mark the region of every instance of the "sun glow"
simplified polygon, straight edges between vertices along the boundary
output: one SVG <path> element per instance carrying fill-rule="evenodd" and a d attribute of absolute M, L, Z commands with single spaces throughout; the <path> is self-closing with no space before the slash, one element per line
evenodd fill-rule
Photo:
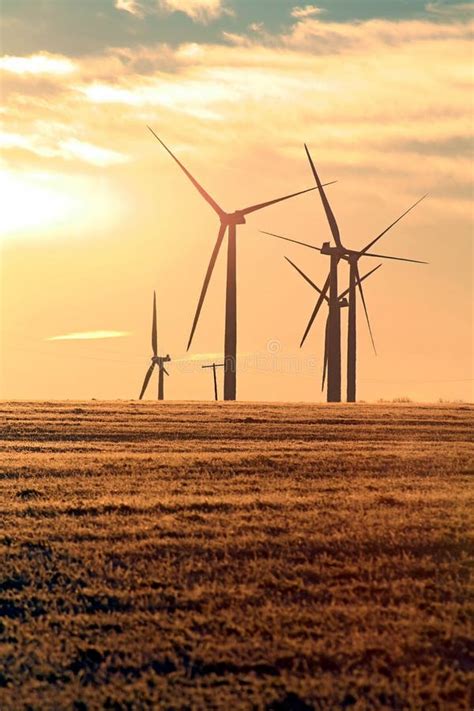
<path fill-rule="evenodd" d="M 27 176 L 11 171 L 4 171 L 0 178 L 0 192 L 2 196 L 2 207 L 0 221 L 0 235 L 6 237 L 23 232 L 31 231 L 32 228 L 41 229 L 62 225 L 72 216 L 80 213 L 80 201 L 73 193 L 69 193 L 48 175 L 31 173 Z"/>
<path fill-rule="evenodd" d="M 67 230 L 68 235 L 82 227 L 92 224 L 96 226 L 120 217 L 123 213 L 123 204 L 113 196 L 110 189 L 105 185 L 91 187 L 91 178 L 84 176 L 73 176 L 56 173 L 36 172 L 22 173 L 5 168 L 0 175 L 0 193 L 2 197 L 2 208 L 0 214 L 0 238 L 4 239 L 21 235 L 52 236 Z"/>

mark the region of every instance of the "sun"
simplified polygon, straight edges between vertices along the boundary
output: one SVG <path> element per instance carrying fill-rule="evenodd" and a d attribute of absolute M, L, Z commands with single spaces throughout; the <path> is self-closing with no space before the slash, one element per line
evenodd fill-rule
<path fill-rule="evenodd" d="M 63 180 L 60 182 L 57 176 L 43 173 L 34 173 L 22 174 L 16 171 L 6 170 L 0 176 L 0 193 L 2 197 L 2 207 L 0 219 L 0 235 L 6 238 L 20 234 L 30 233 L 63 226 L 80 213 L 80 201 L 76 195 L 68 190 Z"/>
<path fill-rule="evenodd" d="M 0 238 L 4 240 L 14 237 L 40 238 L 60 236 L 67 229 L 69 235 L 72 226 L 90 227 L 92 225 L 108 225 L 123 214 L 124 206 L 109 184 L 102 180 L 99 186 L 89 175 L 69 175 L 61 173 L 28 171 L 23 173 L 17 170 L 7 169 L 0 172 L 0 194 L 2 198 L 2 208 L 0 212 Z"/>

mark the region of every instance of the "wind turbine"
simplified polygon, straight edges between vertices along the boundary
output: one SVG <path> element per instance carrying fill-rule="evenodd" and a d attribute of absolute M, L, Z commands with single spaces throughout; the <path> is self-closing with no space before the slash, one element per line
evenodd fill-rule
<path fill-rule="evenodd" d="M 330 303 L 328 296 L 291 260 L 287 257 L 284 257 L 296 271 L 320 294 L 314 310 L 317 314 L 323 302 L 326 301 L 329 307 Z M 324 354 L 323 365 L 322 390 L 324 390 L 326 376 L 328 364 L 328 349 L 329 327 L 329 311 L 326 319 L 325 332 Z M 350 301 L 346 298 L 351 291 L 349 287 L 339 295 L 338 303 L 339 309 L 350 306 Z M 359 279 L 356 280 L 357 285 L 362 282 L 370 276 L 383 265 L 379 264 Z M 347 373 L 348 383 L 351 376 L 350 367 L 350 360 L 348 354 L 348 360 L 347 365 L 348 371 Z M 348 319 L 348 345 L 349 343 L 349 333 L 351 329 L 351 324 Z M 303 343 L 309 329 L 307 328 L 302 341 Z M 355 294 L 353 298 L 355 299 Z"/>
<path fill-rule="evenodd" d="M 356 289 L 358 288 L 362 301 L 373 345 L 375 350 L 373 338 L 358 267 L 358 261 L 362 256 L 425 264 L 423 261 L 373 253 L 369 251 L 372 246 L 428 195 L 423 196 L 412 205 L 400 216 L 361 250 L 352 250 L 345 247 L 342 243 L 337 223 L 312 159 L 306 143 L 305 149 L 321 199 L 335 244 L 331 246 L 330 242 L 325 242 L 319 247 L 270 233 L 264 233 L 312 248 L 330 257 L 330 272 L 322 290 L 324 298 L 329 290 L 328 355 L 328 385 L 327 398 L 328 402 L 341 402 L 341 338 L 340 309 L 338 303 L 338 266 L 341 259 L 348 261 L 350 268 L 349 280 L 348 349 L 348 367 L 347 400 L 352 403 L 356 397 Z M 318 312 L 315 307 L 301 344 L 302 345 Z"/>
<path fill-rule="evenodd" d="M 158 356 L 157 335 L 157 323 L 156 300 L 156 292 L 154 292 L 153 301 L 152 334 L 151 338 L 153 354 L 151 358 L 151 364 L 145 376 L 141 392 L 139 397 L 140 401 L 144 395 L 155 366 L 156 364 L 159 368 L 158 383 L 158 400 L 164 400 L 164 374 L 169 375 L 169 374 L 164 365 L 165 362 L 169 362 L 171 359 L 169 355 L 163 356 Z"/>
<path fill-rule="evenodd" d="M 187 350 L 190 348 L 217 257 L 226 233 L 228 234 L 227 253 L 227 269 L 226 292 L 224 354 L 224 400 L 236 400 L 236 394 L 237 321 L 236 280 L 236 241 L 237 225 L 246 224 L 246 215 L 318 188 L 315 187 L 300 191 L 265 202 L 253 205 L 230 213 L 223 210 L 215 200 L 211 197 L 152 129 L 148 126 L 150 131 L 170 155 L 185 174 L 200 194 L 218 215 L 220 222 L 217 239 L 213 249 L 201 291 L 188 343 Z"/>
<path fill-rule="evenodd" d="M 223 363 L 213 363 L 209 365 L 205 365 L 201 366 L 203 369 L 207 369 L 212 368 L 213 372 L 214 390 L 215 400 L 218 401 L 217 377 L 217 375 L 216 369 L 219 367 L 223 367 L 226 365 Z"/>

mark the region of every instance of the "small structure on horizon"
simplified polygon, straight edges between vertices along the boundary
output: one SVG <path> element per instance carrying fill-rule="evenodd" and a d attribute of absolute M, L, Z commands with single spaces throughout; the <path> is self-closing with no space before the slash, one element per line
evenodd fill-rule
<path fill-rule="evenodd" d="M 225 363 L 221 363 L 217 364 L 213 363 L 209 365 L 203 365 L 202 367 L 203 369 L 207 369 L 212 368 L 213 370 L 214 392 L 215 396 L 215 400 L 218 401 L 218 396 L 217 377 L 217 373 L 216 371 L 218 367 L 225 367 Z"/>

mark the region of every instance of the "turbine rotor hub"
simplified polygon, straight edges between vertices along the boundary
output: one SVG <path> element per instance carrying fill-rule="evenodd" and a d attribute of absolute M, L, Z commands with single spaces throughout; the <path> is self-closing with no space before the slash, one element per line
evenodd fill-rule
<path fill-rule="evenodd" d="M 169 354 L 165 355 L 167 356 L 152 356 L 151 359 L 153 363 L 161 366 L 164 362 L 172 361 Z"/>
<path fill-rule="evenodd" d="M 330 243 L 331 242 L 324 242 L 322 245 L 321 249 L 321 253 L 327 255 L 331 256 L 336 254 L 339 255 L 341 250 L 337 247 L 332 247 Z"/>
<path fill-rule="evenodd" d="M 225 223 L 227 225 L 231 225 L 246 224 L 245 216 L 239 211 L 236 211 L 232 213 L 227 213 L 221 218 L 221 222 Z"/>
<path fill-rule="evenodd" d="M 346 250 L 341 248 L 337 246 L 331 246 L 330 242 L 323 242 L 321 249 L 321 254 L 332 256 L 337 256 L 341 258 L 346 258 L 347 252 Z"/>

